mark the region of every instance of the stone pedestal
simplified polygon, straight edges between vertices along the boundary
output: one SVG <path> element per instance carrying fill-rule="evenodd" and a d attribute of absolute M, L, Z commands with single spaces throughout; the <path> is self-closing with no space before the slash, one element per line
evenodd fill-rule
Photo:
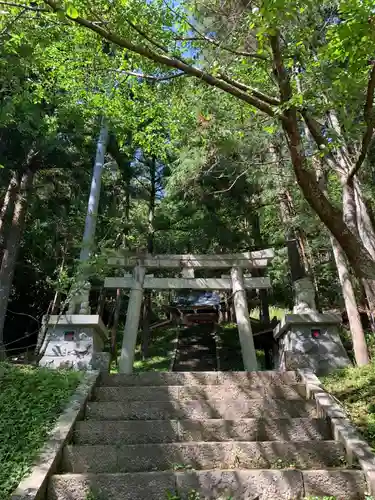
<path fill-rule="evenodd" d="M 326 313 L 322 314 L 312 310 L 299 314 L 287 314 L 281 322 L 274 330 L 274 337 L 279 345 L 278 355 L 274 365 L 281 370 L 295 370 L 299 368 L 309 369 L 313 371 L 318 375 L 324 375 L 336 369 L 345 367 L 351 364 L 340 338 L 339 333 L 340 317 L 331 313 Z"/>
<path fill-rule="evenodd" d="M 80 282 L 77 286 L 77 292 L 73 296 L 70 301 L 68 308 L 67 314 L 70 315 L 80 314 L 81 315 L 90 315 L 90 307 L 89 302 L 90 288 L 91 286 L 89 282 Z"/>
<path fill-rule="evenodd" d="M 316 311 L 315 294 L 315 290 L 314 285 L 311 279 L 307 276 L 296 280 L 293 284 L 294 296 L 295 304 L 293 310 L 293 314 L 302 314 L 308 311 Z"/>
<path fill-rule="evenodd" d="M 40 361 L 40 366 L 44 366 L 54 368 L 62 368 L 64 367 L 81 370 L 93 370 L 108 371 L 109 367 L 109 353 L 103 353 L 104 344 L 108 337 L 108 332 L 99 315 L 68 314 L 59 316 L 50 316 L 48 323 L 48 330 L 44 344 L 42 347 L 42 353 L 45 349 L 44 355 Z"/>

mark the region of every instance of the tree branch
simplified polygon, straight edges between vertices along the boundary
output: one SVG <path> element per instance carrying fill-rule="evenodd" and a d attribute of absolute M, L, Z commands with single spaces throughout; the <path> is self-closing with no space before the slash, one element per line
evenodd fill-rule
<path fill-rule="evenodd" d="M 274 105 L 280 105 L 281 103 L 279 100 L 273 97 L 267 95 L 242 83 L 235 80 L 231 79 L 221 72 L 219 75 L 221 79 L 234 86 L 246 92 L 248 92 L 252 94 L 259 99 L 269 104 Z"/>
<path fill-rule="evenodd" d="M 304 120 L 311 135 L 319 147 L 320 146 L 322 145 L 326 146 L 327 142 L 320 129 L 322 125 L 310 115 L 309 114 L 306 110 L 301 110 L 301 114 Z"/>
<path fill-rule="evenodd" d="M 150 37 L 143 31 L 134 24 L 133 22 L 126 18 L 125 20 L 129 25 L 131 27 L 143 38 L 153 45 L 157 48 L 158 48 L 165 53 L 168 54 L 168 49 L 157 42 Z"/>
<path fill-rule="evenodd" d="M 220 190 L 214 191 L 210 194 L 218 194 L 227 192 L 231 190 L 240 178 L 246 174 L 249 170 L 251 167 L 251 166 L 249 167 L 239 174 L 229 186 L 230 187 Z"/>
<path fill-rule="evenodd" d="M 328 142 L 321 132 L 321 124 L 316 120 L 312 117 L 309 114 L 306 110 L 302 110 L 301 114 L 311 135 L 315 142 L 319 147 L 323 146 L 328 149 Z M 328 165 L 342 176 L 346 174 L 346 173 L 342 166 L 339 162 L 331 152 L 327 152 L 324 157 L 324 159 Z"/>
<path fill-rule="evenodd" d="M 0 5 L 17 8 L 30 11 L 41 12 L 50 12 L 50 10 L 46 8 L 35 7 L 11 2 L 0 1 Z"/>
<path fill-rule="evenodd" d="M 373 62 L 372 65 L 372 69 L 370 73 L 370 77 L 369 79 L 367 91 L 366 102 L 364 108 L 364 115 L 366 122 L 367 122 L 371 121 L 372 117 L 373 103 L 374 99 L 375 85 L 375 62 Z"/>
<path fill-rule="evenodd" d="M 223 45 L 218 41 L 212 38 L 202 34 L 197 37 L 176 37 L 175 40 L 182 41 L 198 41 L 207 42 L 212 44 L 219 48 L 239 56 L 257 59 L 271 62 L 268 57 L 260 54 L 244 51 L 233 49 L 229 46 Z"/>
<path fill-rule="evenodd" d="M 173 79 L 184 76 L 190 76 L 185 74 L 187 73 L 182 72 L 175 74 L 160 76 L 161 77 L 135 72 L 136 71 L 121 70 L 121 74 L 122 73 L 144 79 L 158 82 L 161 81 L 165 81 Z"/>
<path fill-rule="evenodd" d="M 0 35 L 2 37 L 9 34 L 9 30 L 27 11 L 28 10 L 24 9 L 16 15 L 15 18 L 10 21 L 4 28 L 1 32 Z"/>
<path fill-rule="evenodd" d="M 80 17 L 72 18 L 65 13 L 58 5 L 55 0 L 42 0 L 56 12 L 64 12 L 66 18 L 98 34 L 103 38 L 121 47 L 162 65 L 178 69 L 188 75 L 196 77 L 210 86 L 218 88 L 255 107 L 270 116 L 275 116 L 275 112 L 271 106 L 255 97 L 254 97 L 234 86 L 198 68 L 173 57 L 166 55 L 160 54 L 145 46 L 136 44 L 109 31 L 105 28 Z M 284 120 L 283 115 L 279 119 Z"/>
<path fill-rule="evenodd" d="M 374 129 L 374 124 L 375 118 L 373 112 L 373 105 L 375 89 L 375 64 L 373 63 L 368 84 L 367 91 L 366 100 L 364 108 L 364 116 L 367 127 L 363 136 L 361 150 L 358 158 L 355 164 L 351 170 L 348 175 L 347 182 L 350 182 L 356 174 L 362 165 L 367 155 L 368 150 L 372 140 Z"/>
<path fill-rule="evenodd" d="M 270 60 L 265 56 L 259 55 L 241 51 L 236 51 L 226 46 L 222 46 L 222 44 L 211 37 L 209 37 L 199 30 L 189 21 L 188 17 L 180 15 L 175 9 L 170 6 L 168 2 L 164 0 L 164 3 L 169 10 L 175 15 L 183 19 L 192 30 L 194 32 L 199 36 L 197 37 L 189 37 L 185 38 L 185 41 L 192 41 L 198 38 L 202 41 L 205 41 L 213 44 L 218 47 L 237 55 L 241 55 L 245 57 L 250 57 L 257 58 L 263 60 Z M 180 39 L 183 40 L 183 38 Z"/>
<path fill-rule="evenodd" d="M 274 69 L 275 69 L 279 86 L 281 101 L 286 102 L 291 99 L 292 95 L 292 89 L 289 76 L 284 64 L 280 48 L 279 33 L 270 37 L 270 43 L 273 55 Z"/>

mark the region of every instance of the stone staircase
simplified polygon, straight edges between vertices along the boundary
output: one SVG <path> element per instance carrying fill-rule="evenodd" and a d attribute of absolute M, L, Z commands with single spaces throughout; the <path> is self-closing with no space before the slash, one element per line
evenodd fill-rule
<path fill-rule="evenodd" d="M 217 370 L 216 346 L 215 339 L 214 326 L 210 324 L 206 325 L 198 325 L 193 327 L 182 329 L 180 331 L 178 342 L 178 347 L 175 360 L 173 367 L 173 371 L 183 372 L 186 371 L 213 371 Z"/>
<path fill-rule="evenodd" d="M 150 373 L 103 376 L 86 409 L 85 419 L 77 423 L 72 444 L 65 447 L 59 472 L 51 478 L 48 489 L 48 500 L 163 500 L 196 499 L 249 500 L 292 499 L 332 497 L 339 499 L 363 499 L 367 487 L 362 471 L 346 468 L 343 449 L 340 444 L 332 439 L 330 426 L 327 421 L 316 417 L 315 401 L 304 399 L 304 385 L 298 384 L 295 372 L 178 372 Z"/>

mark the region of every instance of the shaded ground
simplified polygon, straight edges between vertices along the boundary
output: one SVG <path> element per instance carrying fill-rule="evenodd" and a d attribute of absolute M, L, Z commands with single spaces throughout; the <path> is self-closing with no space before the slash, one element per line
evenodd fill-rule
<path fill-rule="evenodd" d="M 337 371 L 329 376 L 322 378 L 325 389 L 335 396 L 343 405 L 352 421 L 359 429 L 372 446 L 375 447 L 375 363 L 362 367 L 352 367 Z"/>
<path fill-rule="evenodd" d="M 219 325 L 217 334 L 218 336 L 218 342 L 220 347 L 219 351 L 220 365 L 220 370 L 225 371 L 243 371 L 244 367 L 242 357 L 241 349 L 238 332 L 237 325 L 233 324 Z"/>
<path fill-rule="evenodd" d="M 214 335 L 214 325 L 199 325 L 189 328 L 181 329 L 179 338 L 178 349 L 173 371 L 214 371 L 217 369 L 216 362 L 216 345 Z"/>
<path fill-rule="evenodd" d="M 220 367 L 220 371 L 243 371 L 244 368 L 237 326 L 236 324 L 223 324 L 218 326 L 217 332 L 219 349 Z M 265 363 L 264 352 L 257 350 L 256 353 L 259 369 L 264 371 L 265 367 Z"/>

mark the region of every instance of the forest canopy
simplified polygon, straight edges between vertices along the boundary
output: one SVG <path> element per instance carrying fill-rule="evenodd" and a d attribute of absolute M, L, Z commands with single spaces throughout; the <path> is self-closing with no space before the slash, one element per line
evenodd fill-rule
<path fill-rule="evenodd" d="M 24 334 L 23 346 L 34 344 L 43 314 L 51 307 L 65 307 L 83 264 L 92 289 L 90 301 L 96 306 L 106 268 L 106 249 L 146 250 L 152 253 L 211 253 L 245 251 L 274 247 L 277 253 L 270 270 L 272 282 L 271 304 L 288 309 L 293 305 L 286 241 L 296 241 L 306 273 L 312 277 L 321 309 L 346 308 L 353 338 L 365 338 L 357 310 L 366 310 L 372 320 L 375 310 L 375 244 L 373 188 L 374 170 L 375 10 L 370 0 L 305 1 L 295 0 L 203 0 L 199 2 L 162 0 L 135 0 L 5 1 L 0 1 L 0 257 L 0 345 L 18 341 Z M 82 254 L 82 241 L 93 168 L 99 145 L 102 165 L 94 226 L 95 238 L 86 257 Z"/>

